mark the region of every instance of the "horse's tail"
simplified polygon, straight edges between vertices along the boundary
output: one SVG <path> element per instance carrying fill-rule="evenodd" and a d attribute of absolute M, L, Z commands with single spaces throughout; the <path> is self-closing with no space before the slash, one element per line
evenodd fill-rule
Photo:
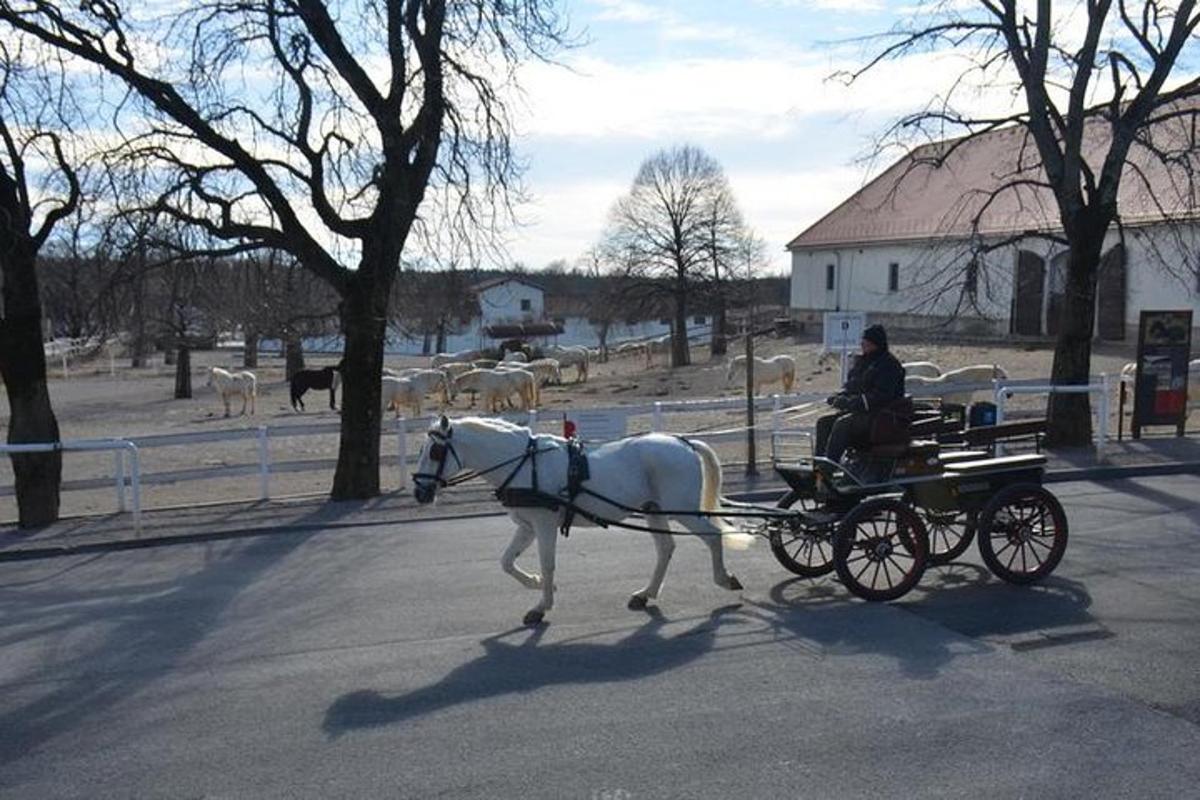
<path fill-rule="evenodd" d="M 688 441 L 700 457 L 702 478 L 701 497 L 701 511 L 716 513 L 721 510 L 721 491 L 723 479 L 722 469 L 715 451 L 706 443 L 695 440 Z M 709 519 L 721 530 L 724 543 L 732 549 L 747 549 L 753 542 L 753 536 L 738 531 L 729 522 L 718 516 L 714 516 Z"/>

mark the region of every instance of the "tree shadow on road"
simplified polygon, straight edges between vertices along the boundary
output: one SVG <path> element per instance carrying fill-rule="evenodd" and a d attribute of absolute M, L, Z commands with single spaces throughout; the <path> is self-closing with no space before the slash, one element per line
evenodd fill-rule
<path fill-rule="evenodd" d="M 528 693 L 553 685 L 599 683 L 642 679 L 674 669 L 694 661 L 713 649 L 719 627 L 736 622 L 739 603 L 714 610 L 701 622 L 675 635 L 664 635 L 664 628 L 673 622 L 652 606 L 645 611 L 650 618 L 619 641 L 604 644 L 575 640 L 545 644 L 540 643 L 547 627 L 518 628 L 483 639 L 483 655 L 452 670 L 437 683 L 392 697 L 375 690 L 357 690 L 341 696 L 328 708 L 322 728 L 332 738 L 353 730 L 393 724 L 455 706 L 506 695 Z"/>
<path fill-rule="evenodd" d="M 192 571 L 165 580 L 162 576 L 131 585 L 125 572 L 135 554 L 111 553 L 100 562 L 114 573 L 112 587 L 96 587 L 94 574 L 91 586 L 77 589 L 57 581 L 31 581 L 17 588 L 0 586 L 0 604 L 6 612 L 1 625 L 13 629 L 0 638 L 4 646 L 42 637 L 44 651 L 54 653 L 61 647 L 69 656 L 46 655 L 46 674 L 32 674 L 15 685 L 0 713 L 0 765 L 13 762 L 170 674 L 195 646 L 219 629 L 223 615 L 240 594 L 319 532 L 304 529 L 281 534 L 269 534 L 245 540 L 209 544 L 205 563 Z M 310 517 L 326 522 L 351 510 L 349 504 L 332 504 L 333 509 L 319 508 Z M 93 628 L 107 631 L 93 640 L 87 637 Z M 11 697 L 26 696 L 32 687 L 33 698 L 14 702 Z M 74 637 L 84 640 L 83 646 L 71 643 Z"/>

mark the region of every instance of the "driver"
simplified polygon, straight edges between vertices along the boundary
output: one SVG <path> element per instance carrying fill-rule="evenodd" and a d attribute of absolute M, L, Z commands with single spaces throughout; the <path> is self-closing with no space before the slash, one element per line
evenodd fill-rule
<path fill-rule="evenodd" d="M 882 325 L 874 324 L 864 330 L 861 342 L 861 355 L 856 358 L 841 391 L 826 400 L 838 413 L 823 416 L 817 420 L 814 448 L 814 454 L 838 463 L 848 446 L 868 444 L 870 436 L 871 424 L 874 415 L 905 396 L 905 370 L 897 358 L 889 351 L 886 331 Z"/>

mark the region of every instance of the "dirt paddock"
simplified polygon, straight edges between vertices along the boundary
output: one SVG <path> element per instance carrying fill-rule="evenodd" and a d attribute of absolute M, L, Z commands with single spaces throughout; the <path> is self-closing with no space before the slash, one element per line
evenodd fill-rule
<path fill-rule="evenodd" d="M 208 366 L 240 366 L 240 352 L 214 351 L 193 353 L 193 398 L 173 400 L 173 366 L 135 370 L 106 360 L 71 365 L 67 378 L 56 364 L 50 366 L 50 389 L 63 440 L 69 440 L 336 423 L 340 414 L 329 410 L 327 392 L 311 391 L 305 396 L 306 414 L 291 411 L 281 358 L 260 357 L 257 414 L 239 417 L 240 401 L 233 404 L 233 416 L 225 419 L 219 397 L 206 383 Z M 575 370 L 568 369 L 564 385 L 544 388 L 539 414 L 544 430 L 557 430 L 564 409 L 626 405 L 675 400 L 739 396 L 739 387 L 726 383 L 726 359 L 710 360 L 706 346 L 692 349 L 693 366 L 669 370 L 661 358 L 649 369 L 641 357 L 614 357 L 607 363 L 593 364 L 588 383 L 571 383 Z M 142 449 L 141 458 L 144 508 L 251 499 L 258 497 L 257 442 L 251 433 L 245 439 Z M 337 433 L 270 438 L 271 497 L 326 493 L 330 487 L 337 449 Z M 1053 355 L 1050 346 L 954 345 L 899 341 L 892 348 L 903 361 L 934 361 L 945 370 L 973 364 L 999 364 L 1014 379 L 1048 378 Z M 115 510 L 114 457 L 111 453 L 68 453 L 64 454 L 63 514 L 101 513 Z M 798 362 L 795 392 L 830 393 L 838 387 L 837 367 L 817 367 L 818 344 L 756 339 L 756 355 L 791 354 Z M 680 433 L 733 429 L 745 424 L 745 411 L 741 409 L 666 415 L 665 428 Z M 1102 348 L 1093 357 L 1093 374 L 1115 374 L 1134 356 L 1131 346 Z M 0 458 L 0 523 L 17 518 L 10 461 Z M 383 488 L 397 488 L 396 438 L 390 416 L 385 418 Z M 789 411 L 789 425 L 810 427 L 820 405 Z M 1015 398 L 1014 413 L 1036 413 L 1045 403 L 1044 396 Z M 744 461 L 746 448 L 739 442 L 726 442 L 717 448 L 725 461 Z M 388 367 L 425 366 L 425 357 L 388 357 Z M 650 429 L 650 415 L 630 417 L 629 432 Z M 448 412 L 452 415 L 474 413 L 463 395 Z M 0 392 L 0 425 L 7 431 L 8 413 L 7 396 Z M 308 356 L 309 368 L 336 362 L 337 356 Z M 759 460 L 770 458 L 763 442 Z M 1115 426 L 1116 398 L 1114 393 L 1112 422 Z M 183 478 L 204 474 L 204 480 Z"/>

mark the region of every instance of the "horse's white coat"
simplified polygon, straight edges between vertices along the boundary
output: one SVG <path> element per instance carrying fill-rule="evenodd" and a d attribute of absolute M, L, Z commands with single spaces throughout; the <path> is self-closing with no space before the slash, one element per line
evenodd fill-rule
<path fill-rule="evenodd" d="M 935 363 L 926 361 L 917 361 L 915 362 L 904 362 L 902 365 L 906 373 L 906 377 L 916 377 L 939 378 L 943 373 L 941 367 Z"/>
<path fill-rule="evenodd" d="M 519 395 L 523 408 L 528 409 L 536 407 L 538 402 L 537 380 L 533 373 L 525 369 L 516 367 L 510 367 L 503 369 L 488 370 L 484 369 L 468 371 L 456 379 L 457 390 L 478 391 L 481 407 L 492 413 L 498 413 L 505 402 L 513 395 Z"/>
<path fill-rule="evenodd" d="M 215 386 L 224 406 L 224 416 L 228 418 L 231 414 L 230 401 L 232 397 L 240 396 L 243 403 L 241 414 L 245 416 L 248 401 L 251 415 L 255 414 L 255 404 L 257 392 L 257 385 L 256 376 L 249 371 L 230 372 L 218 367 L 211 367 L 206 385 Z"/>
<path fill-rule="evenodd" d="M 513 363 L 527 363 L 529 360 L 528 356 L 523 352 L 514 350 L 506 352 L 501 360 L 502 362 Z"/>
<path fill-rule="evenodd" d="M 761 387 L 780 382 L 784 393 L 790 393 L 794 384 L 796 372 L 795 360 L 790 356 L 784 354 L 765 359 L 754 356 L 754 390 L 756 394 Z M 728 364 L 726 381 L 729 382 L 744 374 L 746 365 L 746 355 L 740 355 L 732 358 Z"/>
<path fill-rule="evenodd" d="M 982 389 L 978 390 L 964 391 L 956 387 L 965 384 L 983 384 L 997 379 L 1002 380 L 1009 378 L 1007 372 L 997 365 L 973 365 L 947 371 L 937 378 L 931 378 L 919 376 L 906 376 L 906 384 L 909 390 L 916 386 L 929 387 L 932 391 L 920 393 L 920 397 L 939 397 L 942 403 L 950 403 L 968 406 L 973 402 L 976 394 L 983 392 L 990 398 L 990 391 Z"/>
<path fill-rule="evenodd" d="M 381 399 L 385 410 L 394 410 L 398 419 L 401 407 L 405 405 L 413 417 L 420 416 L 422 409 L 421 403 L 426 396 L 435 393 L 439 394 L 443 407 L 449 404 L 451 395 L 450 384 L 446 374 L 440 370 L 428 369 L 409 372 L 401 377 L 383 375 L 381 386 Z"/>
<path fill-rule="evenodd" d="M 649 434 L 602 445 L 588 452 L 590 477 L 584 486 L 630 508 L 682 511 L 719 511 L 722 476 L 720 464 L 713 450 L 701 442 L 687 442 L 666 434 Z M 525 616 L 526 624 L 539 622 L 553 606 L 556 548 L 564 510 L 512 507 L 508 512 L 518 528 L 501 559 L 502 569 L 527 588 L 541 590 L 542 598 Z M 432 434 L 447 437 L 454 450 L 446 455 L 445 479 L 462 470 L 485 470 L 512 458 L 514 467 L 530 442 L 531 430 L 500 420 L 469 418 L 452 421 L 443 420 L 432 425 Z M 732 531 L 728 524 L 714 516 L 666 516 L 648 513 L 644 525 L 667 530 L 671 518 L 691 533 L 699 535 L 710 550 L 714 583 L 726 589 L 741 589 L 740 583 L 725 569 L 723 543 L 744 544 L 752 537 Z M 538 489 L 553 494 L 566 493 L 568 459 L 565 439 L 544 434 L 536 436 L 537 454 Z M 643 608 L 647 600 L 658 597 L 675 544 L 672 535 L 654 533 L 657 561 L 648 584 L 631 595 L 630 607 Z M 527 462 L 513 473 L 513 467 L 502 467 L 481 477 L 496 487 L 512 474 L 511 488 L 531 488 L 532 466 Z M 576 498 L 577 507 L 606 520 L 623 520 L 630 514 L 599 499 L 582 494 Z M 541 574 L 524 571 L 515 561 L 536 538 Z M 437 473 L 428 442 L 422 448 L 416 475 Z M 583 516 L 575 517 L 576 527 L 593 527 Z M 430 486 L 429 500 L 438 487 Z"/>
<path fill-rule="evenodd" d="M 480 358 L 482 354 L 479 350 L 464 350 L 448 353 L 440 353 L 436 354 L 430 358 L 430 368 L 438 368 L 448 363 L 468 363 L 475 359 Z"/>
<path fill-rule="evenodd" d="M 586 347 L 580 346 L 565 346 L 549 345 L 542 351 L 548 356 L 557 360 L 561 368 L 572 366 L 576 367 L 576 382 L 587 382 L 591 355 Z"/>

